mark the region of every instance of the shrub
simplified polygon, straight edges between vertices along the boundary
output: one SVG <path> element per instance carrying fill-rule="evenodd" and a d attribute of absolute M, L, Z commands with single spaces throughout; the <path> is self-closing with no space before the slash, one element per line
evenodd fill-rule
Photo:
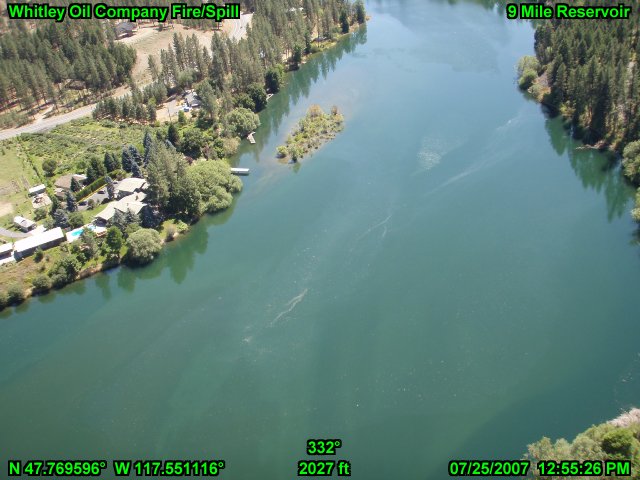
<path fill-rule="evenodd" d="M 103 245 L 105 249 L 109 254 L 114 255 L 119 255 L 121 249 L 124 243 L 123 235 L 120 229 L 115 226 L 111 226 L 108 230 Z"/>
<path fill-rule="evenodd" d="M 269 68 L 266 73 L 265 78 L 265 82 L 267 87 L 271 92 L 276 93 L 281 89 L 284 83 L 285 77 L 284 67 L 279 64 Z"/>
<path fill-rule="evenodd" d="M 39 293 L 48 291 L 52 287 L 52 282 L 50 278 L 45 274 L 38 274 L 33 278 L 32 283 L 35 292 Z"/>
<path fill-rule="evenodd" d="M 227 114 L 226 121 L 230 128 L 232 133 L 242 137 L 246 136 L 260 125 L 260 121 L 257 115 L 249 109 L 238 107 Z"/>
<path fill-rule="evenodd" d="M 80 270 L 81 266 L 80 263 L 74 255 L 65 255 L 56 261 L 49 272 L 49 276 L 51 277 L 53 285 L 58 288 L 74 281 L 76 276 Z"/>
<path fill-rule="evenodd" d="M 277 147 L 277 157 L 280 158 L 284 158 L 287 156 L 288 152 L 287 147 L 283 145 Z"/>
<path fill-rule="evenodd" d="M 223 148 L 223 157 L 229 157 L 235 154 L 237 151 L 240 143 L 238 139 L 234 137 L 230 138 L 225 138 L 222 140 Z"/>
<path fill-rule="evenodd" d="M 616 458 L 623 459 L 630 459 L 633 453 L 637 448 L 638 442 L 634 437 L 630 430 L 623 428 L 619 428 L 605 434 L 602 439 L 602 450 Z"/>
<path fill-rule="evenodd" d="M 36 221 L 43 220 L 47 215 L 47 210 L 44 208 L 39 208 L 35 210 L 35 212 L 34 217 Z"/>
<path fill-rule="evenodd" d="M 188 231 L 189 229 L 189 225 L 184 222 L 180 220 L 178 220 L 175 224 L 175 225 L 177 229 L 178 233 L 182 234 Z"/>
<path fill-rule="evenodd" d="M 127 257 L 128 262 L 134 264 L 143 265 L 149 263 L 155 258 L 162 248 L 162 244 L 160 236 L 157 231 L 150 229 L 140 229 L 132 234 L 127 240 L 126 243 L 128 248 Z"/>
<path fill-rule="evenodd" d="M 221 210 L 228 208 L 232 203 L 233 199 L 232 195 L 222 187 L 218 186 L 213 188 L 213 194 L 207 203 L 206 208 L 207 213 L 215 213 Z"/>
<path fill-rule="evenodd" d="M 137 223 L 131 223 L 126 226 L 125 231 L 125 236 L 128 237 L 130 236 L 137 231 L 141 229 L 141 228 L 140 224 L 136 222 Z"/>
<path fill-rule="evenodd" d="M 43 250 L 39 247 L 35 250 L 34 256 L 34 260 L 36 263 L 40 262 L 44 258 L 44 254 Z"/>
<path fill-rule="evenodd" d="M 8 286 L 7 293 L 7 305 L 16 305 L 24 301 L 25 297 L 25 293 L 22 285 L 15 283 Z"/>
<path fill-rule="evenodd" d="M 175 225 L 171 224 L 167 225 L 166 230 L 165 241 L 172 241 L 177 233 L 177 229 Z"/>
<path fill-rule="evenodd" d="M 517 68 L 518 76 L 522 77 L 526 70 L 533 70 L 537 77 L 537 73 L 540 69 L 540 64 L 538 60 L 535 56 L 526 55 L 521 57 L 518 63 Z"/>
<path fill-rule="evenodd" d="M 6 292 L 2 291 L 0 291 L 0 310 L 3 310 L 8 304 L 8 300 Z"/>
<path fill-rule="evenodd" d="M 57 168 L 57 162 L 52 159 L 48 159 L 43 162 L 42 168 L 46 176 L 50 177 L 54 175 Z"/>
<path fill-rule="evenodd" d="M 81 212 L 75 212 L 69 213 L 68 219 L 70 227 L 75 229 L 80 227 L 84 225 L 84 218 Z"/>
<path fill-rule="evenodd" d="M 523 73 L 519 80 L 519 87 L 524 90 L 528 90 L 533 84 L 537 77 L 537 73 L 531 69 L 526 69 Z"/>

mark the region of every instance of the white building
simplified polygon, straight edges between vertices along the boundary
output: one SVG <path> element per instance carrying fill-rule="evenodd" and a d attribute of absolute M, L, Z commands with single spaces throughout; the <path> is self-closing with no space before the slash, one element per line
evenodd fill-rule
<path fill-rule="evenodd" d="M 146 189 L 147 183 L 145 179 L 131 177 L 121 180 L 118 184 L 116 190 L 116 198 L 123 198 Z"/>
<path fill-rule="evenodd" d="M 8 243 L 0 245 L 0 259 L 3 259 L 8 257 L 12 255 L 13 249 L 13 244 L 11 243 Z"/>
<path fill-rule="evenodd" d="M 44 193 L 46 190 L 46 188 L 44 184 L 40 184 L 31 188 L 28 190 L 28 194 L 30 197 Z"/>
<path fill-rule="evenodd" d="M 60 226 L 42 233 L 38 234 L 19 240 L 14 243 L 14 253 L 16 258 L 24 258 L 34 253 L 36 249 L 46 250 L 58 245 L 64 241 L 65 236 Z"/>
<path fill-rule="evenodd" d="M 28 219 L 21 216 L 16 216 L 13 220 L 15 225 L 19 228 L 24 232 L 28 232 L 36 228 L 37 224 L 33 221 Z"/>
<path fill-rule="evenodd" d="M 145 193 L 140 192 L 125 197 L 115 202 L 111 202 L 103 211 L 94 217 L 98 225 L 105 225 L 109 223 L 115 214 L 117 210 L 124 214 L 131 212 L 138 215 L 148 205 L 142 201 L 147 197 Z"/>

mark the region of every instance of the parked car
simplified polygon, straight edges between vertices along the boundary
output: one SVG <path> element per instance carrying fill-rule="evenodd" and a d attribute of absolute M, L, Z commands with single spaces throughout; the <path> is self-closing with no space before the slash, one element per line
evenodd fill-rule
<path fill-rule="evenodd" d="M 183 109 L 184 112 L 190 112 L 190 110 L 191 110 L 189 106 L 184 106 Z"/>
<path fill-rule="evenodd" d="M 98 193 L 101 194 L 106 194 L 106 192 L 103 188 L 102 190 L 99 190 Z"/>

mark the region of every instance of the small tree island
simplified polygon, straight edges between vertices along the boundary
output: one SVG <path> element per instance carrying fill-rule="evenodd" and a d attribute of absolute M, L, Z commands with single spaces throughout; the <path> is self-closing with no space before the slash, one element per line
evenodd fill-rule
<path fill-rule="evenodd" d="M 301 159 L 310 151 L 318 148 L 323 144 L 334 138 L 344 127 L 344 117 L 339 112 L 337 107 L 333 106 L 330 114 L 325 113 L 319 105 L 312 105 L 308 110 L 306 116 L 300 120 L 298 127 L 287 139 L 286 144 L 277 148 L 277 156 L 281 159 L 288 159 L 294 163 Z"/>

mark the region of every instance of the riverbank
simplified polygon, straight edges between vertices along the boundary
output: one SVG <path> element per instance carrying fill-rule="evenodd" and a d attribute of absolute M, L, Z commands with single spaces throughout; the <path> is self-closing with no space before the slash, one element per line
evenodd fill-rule
<path fill-rule="evenodd" d="M 594 149 L 602 152 L 609 151 L 621 159 L 624 177 L 637 189 L 634 208 L 630 212 L 632 219 L 640 224 L 640 140 L 626 142 L 619 138 L 612 143 L 601 137 L 603 132 L 597 132 L 599 139 L 589 142 L 589 125 L 576 118 L 574 109 L 569 108 L 565 105 L 558 106 L 554 99 L 558 94 L 552 91 L 548 77 L 547 66 L 542 66 L 537 57 L 531 56 L 523 56 L 518 63 L 518 82 L 520 89 L 527 92 L 534 100 L 543 105 L 555 115 L 560 115 L 566 130 L 571 132 L 574 137 L 582 140 L 585 144 L 579 149 Z"/>
<path fill-rule="evenodd" d="M 182 155 L 161 143 L 151 140 L 145 154 L 149 158 L 145 170 L 147 179 L 131 179 L 143 190 L 126 197 L 117 196 L 120 200 L 112 200 L 100 207 L 100 212 L 88 223 L 79 229 L 69 225 L 72 217 L 77 216 L 84 222 L 82 213 L 75 211 L 69 214 L 63 209 L 56 208 L 51 221 L 55 222 L 50 231 L 56 235 L 54 240 L 35 244 L 26 253 L 15 243 L 15 262 L 0 265 L 0 308 L 17 305 L 35 293 L 45 293 L 51 289 L 58 289 L 124 262 L 132 266 L 149 264 L 159 254 L 165 243 L 188 231 L 188 224 L 196 223 L 203 214 L 219 212 L 232 206 L 233 194 L 241 191 L 242 183 L 231 171 L 225 160 L 202 160 L 189 165 Z M 67 193 L 67 209 L 78 210 L 72 195 Z M 80 234 L 73 236 L 69 233 L 73 228 Z"/>
<path fill-rule="evenodd" d="M 214 160 L 219 157 L 227 157 L 237 150 L 238 142 L 231 142 L 232 138 L 217 138 L 211 141 L 211 148 L 206 147 L 198 133 L 203 120 L 202 115 L 189 120 L 183 114 L 175 124 L 169 124 L 168 132 L 158 127 L 146 128 L 135 124 L 130 126 L 108 120 L 84 120 L 77 126 L 62 127 L 55 131 L 44 135 L 47 141 L 39 141 L 40 135 L 31 135 L 28 149 L 19 139 L 12 141 L 21 149 L 37 156 L 37 161 L 30 157 L 28 162 L 41 177 L 43 172 L 36 165 L 52 156 L 63 158 L 65 163 L 57 167 L 72 172 L 82 168 L 75 160 L 74 152 L 64 155 L 50 145 L 64 139 L 66 149 L 75 142 L 68 142 L 76 135 L 93 139 L 95 134 L 106 133 L 109 141 L 97 141 L 98 148 L 112 149 L 111 143 L 115 141 L 114 132 L 124 136 L 133 144 L 140 145 L 140 153 L 135 147 L 129 158 L 144 159 L 144 165 L 129 165 L 129 170 L 138 168 L 149 183 L 153 206 L 176 213 L 175 219 L 155 227 L 145 218 L 119 218 L 117 224 L 122 239 L 116 241 L 116 246 L 105 246 L 108 240 L 84 233 L 78 242 L 55 247 L 39 254 L 37 262 L 33 257 L 0 267 L 0 279 L 4 287 L 0 292 L 0 308 L 17 305 L 32 296 L 39 295 L 115 267 L 127 261 L 130 248 L 127 244 L 129 237 L 137 231 L 150 227 L 156 230 L 161 240 L 161 247 L 188 231 L 188 223 L 196 222 L 202 214 L 219 212 L 231 206 L 234 193 L 238 192 L 242 185 L 239 179 L 229 176 L 228 172 L 207 172 L 208 166 L 226 164 L 225 160 Z M 156 137 L 161 140 L 168 139 L 184 152 L 196 151 L 199 162 L 187 157 L 174 159 L 188 175 L 184 187 L 172 188 L 161 180 L 171 177 L 170 172 L 161 173 L 163 162 L 149 159 L 148 151 L 154 151 L 147 142 L 156 142 Z M 182 190 L 184 198 L 177 200 L 169 195 L 158 199 L 157 191 L 173 192 Z M 84 213 L 86 223 L 106 207 L 101 206 Z M 337 111 L 330 116 L 333 124 L 342 123 L 342 116 Z M 343 36 L 319 44 L 335 46 Z M 319 51 L 315 50 L 303 59 L 308 62 Z M 113 161 L 113 157 L 107 150 L 104 162 Z M 155 252 L 143 263 L 149 263 L 159 252 Z M 142 143 L 132 137 L 139 134 L 141 139 L 145 131 Z M 85 147 L 96 152 L 93 142 Z M 213 159 L 206 160 L 200 156 L 205 154 Z M 221 175 L 226 179 L 220 184 Z"/>
<path fill-rule="evenodd" d="M 627 475 L 637 479 L 637 474 L 640 467 L 640 409 L 632 409 L 611 420 L 601 424 L 592 426 L 585 431 L 577 435 L 573 441 L 568 441 L 562 438 L 552 442 L 547 436 L 528 446 L 528 453 L 525 458 L 532 461 L 532 474 L 534 479 L 548 478 L 547 476 L 538 474 L 539 469 L 535 467 L 538 462 L 551 460 L 587 462 L 606 460 L 622 460 L 630 462 L 630 470 Z M 611 478 L 603 472 L 594 471 L 594 476 L 601 478 Z"/>
<path fill-rule="evenodd" d="M 233 165 L 252 169 L 233 211 L 203 218 L 145 269 L 117 268 L 0 314 L 0 374 L 2 447 L 15 458 L 32 458 L 35 452 L 72 452 L 79 458 L 100 458 L 107 452 L 175 459 L 210 446 L 227 464 L 234 478 L 280 478 L 294 475 L 303 440 L 314 432 L 336 435 L 343 440 L 342 454 L 362 478 L 443 479 L 450 458 L 518 458 L 534 439 L 576 434 L 594 421 L 616 417 L 621 406 L 637 402 L 639 324 L 634 292 L 640 278 L 637 246 L 630 245 L 629 222 L 617 214 L 627 192 L 599 153 L 567 150 L 577 144 L 513 87 L 513 63 L 531 47 L 533 35 L 528 23 L 507 21 L 478 2 L 370 1 L 373 17 L 365 32 L 306 62 L 263 111 L 255 145 L 242 144 Z M 274 151 L 312 104 L 339 105 L 346 118 L 345 130 L 299 168 L 278 166 Z"/>

